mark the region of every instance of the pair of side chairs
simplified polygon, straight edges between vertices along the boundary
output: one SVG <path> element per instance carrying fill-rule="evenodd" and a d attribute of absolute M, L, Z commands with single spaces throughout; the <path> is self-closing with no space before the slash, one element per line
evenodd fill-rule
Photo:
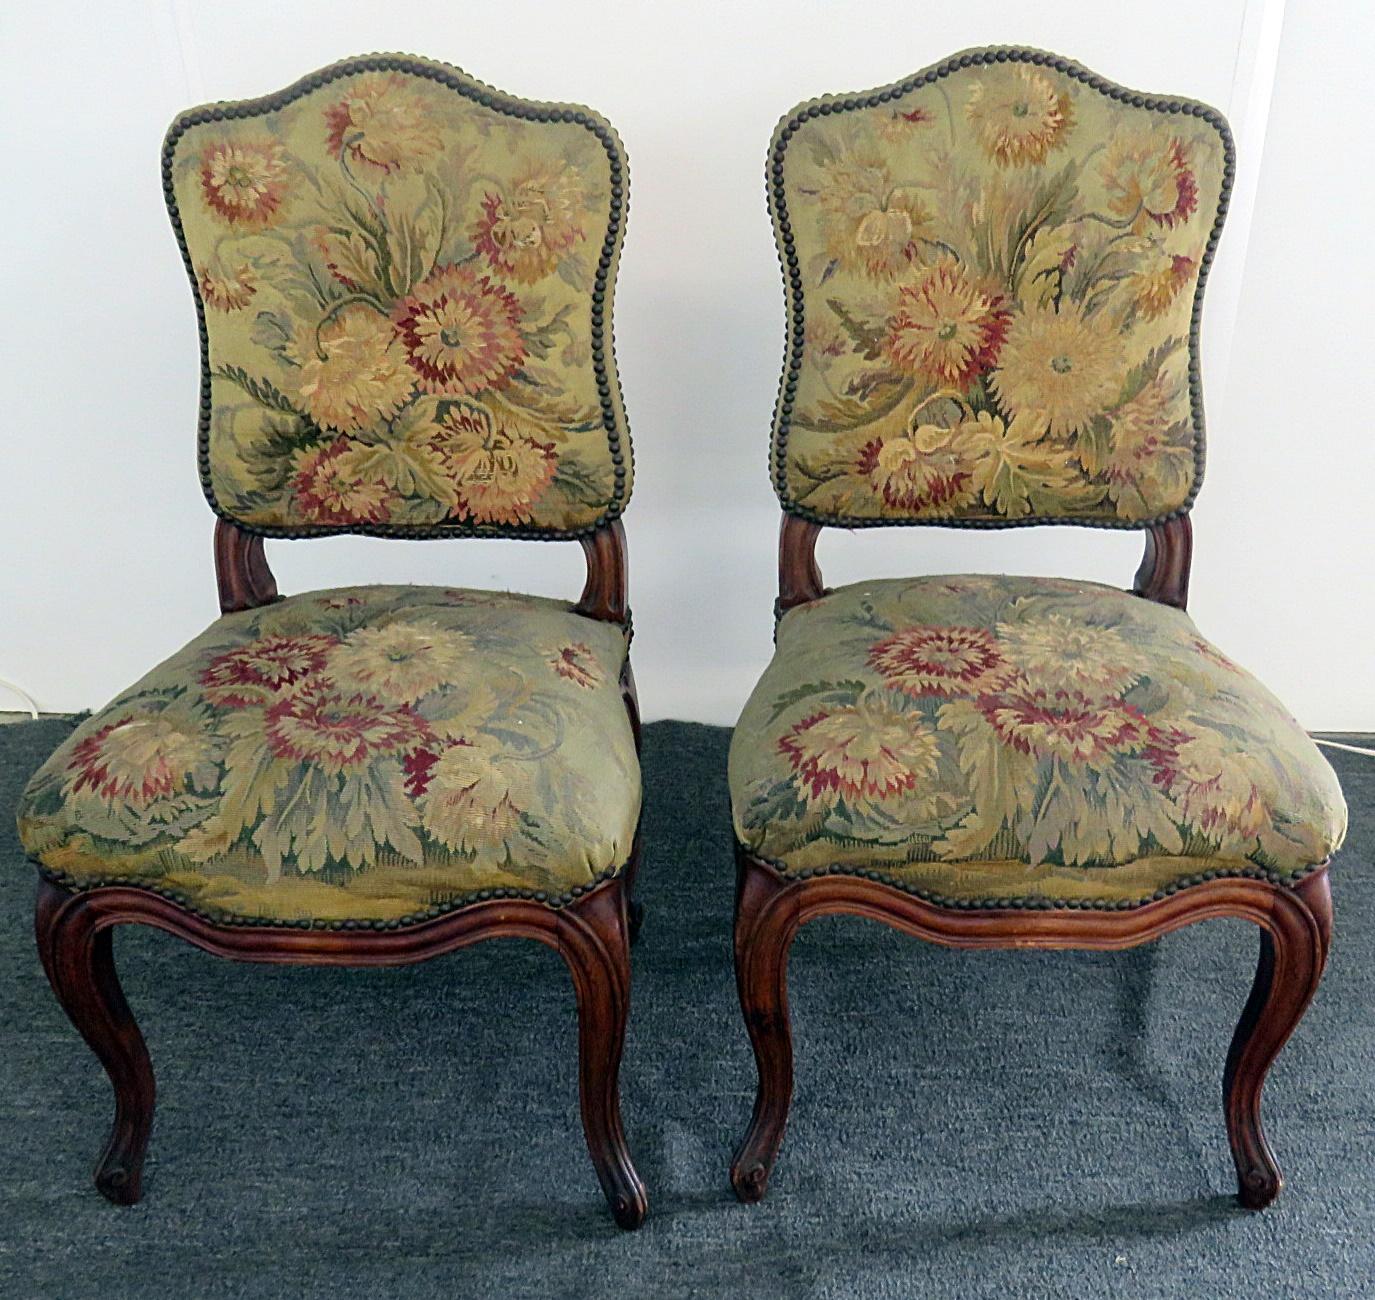
<path fill-rule="evenodd" d="M 94 1180 L 111 1201 L 136 1202 L 154 1109 L 154 1073 L 112 963 L 112 927 L 141 922 L 232 960 L 360 966 L 413 963 L 489 937 L 526 936 L 562 953 L 577 991 L 582 1119 L 594 1166 L 618 1224 L 638 1227 L 648 1206 L 621 1129 L 618 1078 L 629 998 L 641 797 L 623 515 L 633 468 L 610 328 L 613 290 L 627 207 L 627 163 L 614 130 L 591 110 L 508 97 L 436 61 L 377 55 L 340 62 L 268 98 L 195 109 L 173 123 L 163 151 L 163 187 L 194 292 L 202 347 L 198 467 L 217 520 L 214 551 L 222 617 L 76 730 L 32 779 L 18 812 L 21 840 L 38 867 L 37 942 L 52 989 L 114 1083 L 115 1121 Z M 775 654 L 736 728 L 728 771 L 738 852 L 735 973 L 759 1074 L 756 1106 L 730 1172 L 741 1200 L 762 1198 L 781 1143 L 794 1078 L 785 978 L 790 939 L 811 918 L 847 911 L 958 947 L 1124 948 L 1206 917 L 1241 916 L 1261 928 L 1259 967 L 1225 1064 L 1224 1111 L 1244 1205 L 1266 1206 L 1282 1185 L 1258 1115 L 1264 1076 L 1317 989 L 1333 922 L 1326 866 L 1344 831 L 1345 808 L 1333 772 L 1275 697 L 1201 637 L 1186 613 L 1192 505 L 1204 466 L 1197 325 L 1234 168 L 1222 117 L 1201 104 L 1128 92 L 1053 54 L 1000 47 L 963 53 L 883 90 L 809 101 L 783 118 L 768 154 L 767 187 L 784 272 L 788 326 L 770 465 L 783 513 Z M 930 577 L 825 588 L 813 551 L 820 528 L 902 524 L 991 527 L 1049 523 L 1146 530 L 1145 558 L 1130 592 L 1086 582 L 997 576 Z M 279 598 L 263 540 L 338 535 L 577 539 L 588 559 L 578 601 L 414 586 L 359 586 Z"/>

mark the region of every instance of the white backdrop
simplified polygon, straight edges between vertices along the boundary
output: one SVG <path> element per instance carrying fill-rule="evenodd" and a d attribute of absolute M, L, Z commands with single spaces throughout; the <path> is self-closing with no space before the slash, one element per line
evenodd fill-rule
<path fill-rule="evenodd" d="M 398 49 L 445 59 L 517 95 L 588 102 L 616 122 L 631 155 L 632 203 L 617 305 L 618 351 L 637 455 L 637 491 L 628 511 L 637 668 L 646 716 L 731 723 L 769 654 L 777 511 L 765 473 L 768 429 L 782 346 L 782 295 L 762 191 L 763 154 L 775 119 L 803 97 L 887 83 L 970 44 L 1017 43 L 1056 49 L 1127 85 L 1202 98 L 1229 113 L 1241 152 L 1236 199 L 1210 287 L 1203 346 L 1211 463 L 1199 506 L 1192 611 L 1205 633 L 1266 680 L 1311 728 L 1373 729 L 1370 485 L 1375 479 L 1368 301 L 1374 270 L 1366 65 L 1375 49 L 1375 26 L 1366 0 L 1155 0 L 1083 0 L 914 6 L 910 0 L 635 3 L 631 0 L 504 0 L 495 6 L 431 0 L 380 6 L 373 0 L 117 0 L 96 4 L 12 0 L 0 18 L 0 117 L 5 135 L 1 221 L 4 511 L 0 513 L 0 676 L 22 684 L 48 710 L 97 706 L 194 634 L 214 616 L 209 512 L 198 492 L 193 452 L 198 363 L 190 293 L 161 205 L 157 153 L 167 121 L 189 103 L 263 94 L 346 54 Z M 820 557 L 833 584 L 869 575 L 976 570 L 1067 574 L 1127 584 L 1138 560 L 1141 537 L 1086 530 L 1018 530 L 998 535 L 922 529 L 824 535 Z M 582 558 L 572 544 L 340 540 L 268 544 L 284 592 L 355 580 L 437 582 L 576 594 Z"/>

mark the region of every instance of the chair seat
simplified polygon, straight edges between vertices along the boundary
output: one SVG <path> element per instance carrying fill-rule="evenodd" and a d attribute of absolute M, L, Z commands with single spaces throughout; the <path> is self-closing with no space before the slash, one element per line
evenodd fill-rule
<path fill-rule="evenodd" d="M 1000 576 L 957 576 L 867 582 L 845 587 L 784 614 L 778 626 L 776 654 L 741 714 L 730 752 L 730 786 L 736 835 L 743 847 L 789 874 L 825 870 L 872 874 L 938 900 L 1033 905 L 1051 900 L 1124 906 L 1208 874 L 1248 874 L 1290 880 L 1329 857 L 1344 835 L 1346 810 L 1336 776 L 1306 734 L 1270 692 L 1201 637 L 1188 614 L 1115 589 L 1087 582 Z"/>
<path fill-rule="evenodd" d="M 19 832 L 28 853 L 69 887 L 128 881 L 157 889 L 213 919 L 259 919 L 297 924 L 415 920 L 490 889 L 521 890 L 552 901 L 626 864 L 641 808 L 638 760 L 619 682 L 628 647 L 623 628 L 574 614 L 567 603 L 527 596 L 429 587 L 367 586 L 310 593 L 216 620 L 205 632 L 81 725 L 34 776 L 20 803 Z"/>

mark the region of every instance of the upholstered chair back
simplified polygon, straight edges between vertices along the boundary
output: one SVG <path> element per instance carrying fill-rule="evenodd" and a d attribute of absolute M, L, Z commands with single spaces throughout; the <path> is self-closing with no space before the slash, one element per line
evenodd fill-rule
<path fill-rule="evenodd" d="M 1144 527 L 1186 510 L 1199 487 L 1204 455 L 1197 330 L 1204 279 L 1222 224 L 1233 167 L 1230 135 L 1221 116 L 1203 104 L 1131 93 L 1055 56 L 1016 48 L 968 52 L 883 90 L 804 103 L 781 121 L 770 152 L 768 186 L 787 289 L 788 341 L 773 440 L 774 485 L 787 511 L 825 524 L 952 523 L 989 526 L 1045 522 Z"/>
<path fill-rule="evenodd" d="M 625 210 L 626 163 L 616 134 L 602 118 L 581 107 L 523 102 L 492 90 L 443 64 L 381 55 L 341 63 L 268 98 L 195 109 L 174 122 L 164 146 L 164 192 L 195 288 L 203 350 L 199 464 L 206 493 L 216 512 L 260 534 L 290 536 L 343 532 L 420 536 L 463 534 L 558 536 L 585 534 L 619 515 L 631 489 L 630 449 L 611 343 L 612 292 Z"/>

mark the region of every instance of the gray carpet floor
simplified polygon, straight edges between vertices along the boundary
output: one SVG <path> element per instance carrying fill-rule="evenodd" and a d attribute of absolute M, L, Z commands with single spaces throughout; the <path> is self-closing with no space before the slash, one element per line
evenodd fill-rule
<path fill-rule="evenodd" d="M 809 925 L 793 948 L 792 987 L 799 1067 L 792 1123 L 767 1201 L 751 1208 L 733 1201 L 725 1164 L 751 1107 L 754 1077 L 728 960 L 733 873 L 723 775 L 728 733 L 691 724 L 655 724 L 646 731 L 647 855 L 641 881 L 650 916 L 635 956 L 634 1002 L 622 1083 L 627 1129 L 652 1205 L 642 1232 L 623 1235 L 607 1215 L 578 1128 L 573 994 L 557 957 L 532 943 L 496 942 L 406 971 L 359 972 L 238 967 L 146 930 L 121 930 L 116 957 L 158 1070 L 160 1104 L 140 1206 L 114 1208 L 89 1183 L 112 1109 L 105 1076 L 50 997 L 31 943 L 32 876 L 12 832 L 12 807 L 25 778 L 66 732 L 62 720 L 0 726 L 0 1297 L 242 1297 L 961 1296 L 1359 1296 L 1375 1290 L 1375 760 L 1335 754 L 1353 812 L 1350 842 L 1333 869 L 1338 941 L 1317 1001 L 1270 1077 L 1265 1116 L 1289 1186 L 1270 1212 L 1238 1210 L 1220 1110 L 1220 1066 L 1254 967 L 1255 932 L 1241 922 L 1210 922 L 1125 954 L 954 953 L 848 918 Z"/>

